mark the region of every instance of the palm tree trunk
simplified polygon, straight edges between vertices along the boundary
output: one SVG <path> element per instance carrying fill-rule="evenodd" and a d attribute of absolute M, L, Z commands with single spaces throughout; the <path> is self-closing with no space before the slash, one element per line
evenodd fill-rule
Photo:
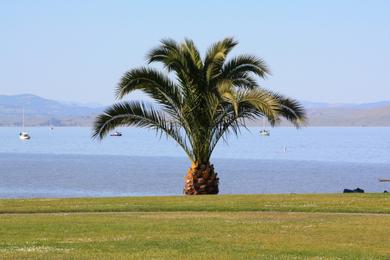
<path fill-rule="evenodd" d="M 194 164 L 189 170 L 185 178 L 185 183 L 183 192 L 187 195 L 195 195 L 214 194 L 218 194 L 219 190 L 218 186 L 219 182 L 219 178 L 217 177 L 217 173 L 215 173 L 213 165 L 209 163 L 203 164 L 198 165 Z"/>

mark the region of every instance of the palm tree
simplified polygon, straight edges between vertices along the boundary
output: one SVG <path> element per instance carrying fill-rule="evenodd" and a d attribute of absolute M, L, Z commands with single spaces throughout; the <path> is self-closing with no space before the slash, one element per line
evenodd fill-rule
<path fill-rule="evenodd" d="M 123 101 L 115 104 L 108 108 L 95 119 L 93 138 L 101 139 L 118 126 L 134 126 L 152 129 L 173 139 L 185 152 L 192 164 L 185 178 L 184 193 L 188 195 L 203 194 L 217 194 L 219 190 L 218 186 L 219 180 L 210 161 L 211 154 L 220 140 L 225 140 L 229 133 L 238 135 L 240 127 L 245 127 L 247 121 L 265 117 L 273 127 L 284 117 L 298 128 L 305 121 L 305 113 L 303 107 L 296 101 L 260 87 L 256 77 L 264 78 L 269 74 L 269 70 L 262 59 L 249 55 L 240 55 L 227 60 L 228 53 L 238 44 L 233 38 L 227 38 L 212 45 L 207 51 L 203 60 L 193 41 L 186 39 L 182 44 L 170 39 L 162 40 L 160 46 L 151 50 L 147 56 L 148 65 L 156 62 L 162 64 L 164 69 L 160 70 L 149 67 L 142 67 L 129 70 L 122 77 L 116 89 L 116 99 L 122 99 L 128 94 L 136 90 L 144 91 L 154 102 L 149 103 L 138 101 Z"/>

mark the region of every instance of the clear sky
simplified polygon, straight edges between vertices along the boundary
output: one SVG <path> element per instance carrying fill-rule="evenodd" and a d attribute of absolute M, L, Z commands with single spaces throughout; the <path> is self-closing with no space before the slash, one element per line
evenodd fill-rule
<path fill-rule="evenodd" d="M 360 103 L 390 99 L 390 0 L 329 0 L 317 1 L 307 0 L 283 1 L 235 0 L 227 1 L 209 0 L 187 1 L 183 0 L 145 1 L 109 0 L 103 1 L 89 0 L 1 0 L 0 5 L 0 94 L 13 94 L 30 93 L 57 100 L 109 104 L 114 100 L 114 89 L 121 75 L 128 69 L 145 64 L 145 53 L 158 44 L 160 39 L 170 37 L 180 41 L 185 37 L 192 38 L 203 52 L 210 43 L 228 36 L 234 36 L 240 43 L 233 54 L 244 53 L 255 54 L 265 59 L 272 71 L 272 77 L 261 83 L 265 87 L 296 98 L 312 101 Z"/>

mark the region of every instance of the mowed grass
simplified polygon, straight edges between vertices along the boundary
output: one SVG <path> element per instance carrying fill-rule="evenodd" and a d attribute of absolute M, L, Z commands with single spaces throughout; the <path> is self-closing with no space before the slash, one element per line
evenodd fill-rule
<path fill-rule="evenodd" d="M 0 259 L 98 259 L 226 259 L 390 259 L 390 202 L 390 194 L 335 194 L 333 195 L 242 195 L 187 197 L 140 197 L 118 198 L 76 199 L 64 199 L 0 200 L 0 254 Z"/>
<path fill-rule="evenodd" d="M 324 212 L 367 213 L 390 213 L 390 194 L 371 193 L 373 194 L 294 194 L 272 195 L 229 195 L 207 196 L 170 196 L 148 197 L 126 197 L 104 198 L 78 198 L 56 199 L 0 199 L 0 213 L 45 213 L 68 212 L 146 212 L 189 211 L 262 211 L 305 212 Z"/>

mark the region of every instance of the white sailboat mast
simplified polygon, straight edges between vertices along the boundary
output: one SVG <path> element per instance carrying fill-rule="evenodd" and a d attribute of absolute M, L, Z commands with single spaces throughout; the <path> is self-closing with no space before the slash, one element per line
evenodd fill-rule
<path fill-rule="evenodd" d="M 24 130 L 24 119 L 25 121 L 24 114 L 24 108 L 23 106 L 22 119 L 22 130 Z"/>

